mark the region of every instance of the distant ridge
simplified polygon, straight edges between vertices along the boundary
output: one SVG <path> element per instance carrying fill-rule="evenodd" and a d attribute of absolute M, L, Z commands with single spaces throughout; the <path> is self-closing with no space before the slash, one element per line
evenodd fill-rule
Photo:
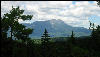
<path fill-rule="evenodd" d="M 75 34 L 76 37 L 83 36 L 89 36 L 91 32 L 91 31 L 83 27 L 73 27 L 65 23 L 61 20 L 60 19 L 56 20 L 57 19 L 51 19 L 53 20 L 41 21 L 36 21 L 30 24 L 26 23 L 21 23 L 24 25 L 29 28 L 33 28 L 34 29 L 33 33 L 29 36 L 32 38 L 37 37 L 41 37 L 42 33 L 43 33 L 45 28 L 46 28 L 49 33 L 51 37 L 67 37 L 71 35 L 71 31 L 73 30 Z"/>

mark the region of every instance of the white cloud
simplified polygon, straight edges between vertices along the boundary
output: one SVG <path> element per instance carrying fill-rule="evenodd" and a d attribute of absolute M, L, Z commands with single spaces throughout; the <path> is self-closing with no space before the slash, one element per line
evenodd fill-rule
<path fill-rule="evenodd" d="M 78 1 L 74 4 L 73 5 L 72 1 L 1 1 L 1 14 L 3 14 L 10 10 L 11 10 L 12 4 L 14 7 L 19 6 L 20 6 L 20 8 L 25 10 L 25 13 L 23 14 L 30 14 L 34 16 L 35 17 L 33 17 L 31 22 L 39 20 L 45 20 L 56 19 L 60 19 L 64 21 L 66 23 L 73 26 L 81 26 L 88 27 L 89 22 L 87 21 L 89 21 L 88 18 L 93 15 L 100 16 L 100 7 L 97 6 L 97 2 L 94 1 L 93 3 L 89 3 L 88 1 Z"/>

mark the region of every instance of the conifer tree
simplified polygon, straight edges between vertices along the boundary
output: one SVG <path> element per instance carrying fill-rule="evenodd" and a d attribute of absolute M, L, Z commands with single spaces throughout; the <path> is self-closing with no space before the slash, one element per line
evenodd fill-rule
<path fill-rule="evenodd" d="M 45 31 L 43 35 L 42 37 L 41 35 L 42 39 L 41 37 L 42 44 L 48 44 L 50 38 L 47 37 L 50 37 L 48 34 L 47 30 L 45 28 Z"/>
<path fill-rule="evenodd" d="M 74 50 L 72 50 L 75 45 L 75 39 L 74 35 L 75 35 L 73 31 L 72 31 L 71 35 L 68 41 L 67 40 L 67 44 L 68 50 L 67 50 L 69 54 L 69 57 L 70 57 L 74 56 L 72 55 L 73 51 Z"/>
<path fill-rule="evenodd" d="M 41 35 L 42 39 L 41 37 L 42 47 L 42 53 L 43 57 L 48 57 L 49 55 L 49 43 L 50 37 L 49 39 L 50 35 L 49 37 L 47 30 L 45 28 L 45 31 L 43 35 L 42 37 Z"/>
<path fill-rule="evenodd" d="M 90 25 L 89 29 L 92 30 L 91 37 L 91 39 L 92 47 L 90 47 L 96 50 L 100 50 L 99 47 L 100 47 L 99 43 L 100 45 L 100 26 L 99 25 L 97 26 L 93 25 L 95 24 L 90 22 Z"/>
<path fill-rule="evenodd" d="M 94 23 L 92 23 L 89 21 L 90 22 L 90 26 L 89 29 L 92 30 L 91 36 L 93 40 L 94 39 L 96 38 L 95 33 L 96 29 Z"/>
<path fill-rule="evenodd" d="M 75 42 L 74 34 L 72 30 L 71 39 L 73 45 Z"/>

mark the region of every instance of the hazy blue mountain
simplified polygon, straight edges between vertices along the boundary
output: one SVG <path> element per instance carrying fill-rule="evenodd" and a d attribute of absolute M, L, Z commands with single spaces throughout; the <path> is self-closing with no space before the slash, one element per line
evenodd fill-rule
<path fill-rule="evenodd" d="M 51 37 L 58 37 L 63 36 L 61 37 L 66 37 L 71 35 L 71 31 L 73 30 L 75 34 L 76 37 L 79 36 L 77 37 L 82 36 L 86 36 L 90 35 L 91 31 L 83 27 L 73 27 L 65 23 L 61 20 L 51 19 L 53 20 L 41 21 L 37 21 L 30 24 L 31 23 L 21 23 L 23 24 L 27 27 L 29 28 L 33 28 L 34 30 L 32 34 L 29 36 L 33 38 L 36 37 L 41 37 L 41 35 L 43 34 L 45 27 L 49 33 Z"/>

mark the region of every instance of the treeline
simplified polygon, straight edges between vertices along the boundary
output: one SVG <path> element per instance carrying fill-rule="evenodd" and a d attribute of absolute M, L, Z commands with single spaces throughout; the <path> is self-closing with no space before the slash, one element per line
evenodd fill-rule
<path fill-rule="evenodd" d="M 2 38 L 0 38 L 1 40 L 1 55 L 0 57 L 100 57 L 100 28 L 99 24 L 95 29 L 95 27 L 94 23 L 91 23 L 90 21 L 90 25 L 89 29 L 93 30 L 92 31 L 91 35 L 89 37 L 81 38 L 75 38 L 74 35 L 75 35 L 73 30 L 72 33 L 70 37 L 65 41 L 55 41 L 53 42 L 49 40 L 51 39 L 50 36 L 48 34 L 47 30 L 45 29 L 43 36 L 41 38 L 41 43 L 39 44 L 34 43 L 34 39 L 33 41 L 30 37 L 29 39 L 29 34 L 31 34 L 33 30 L 34 29 L 27 28 L 23 25 L 18 22 L 19 19 L 26 20 L 31 20 L 32 16 L 33 15 L 25 15 L 23 14 L 24 10 L 20 10 L 19 7 L 15 8 L 12 7 L 12 10 L 8 13 L 4 14 L 3 18 L 2 16 L 1 19 L 1 34 Z M 10 30 L 10 36 L 7 35 L 9 30 Z"/>

